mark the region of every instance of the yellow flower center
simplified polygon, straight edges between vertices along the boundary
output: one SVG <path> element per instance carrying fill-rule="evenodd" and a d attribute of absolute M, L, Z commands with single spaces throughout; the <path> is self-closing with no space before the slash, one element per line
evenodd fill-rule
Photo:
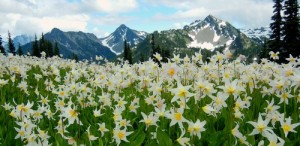
<path fill-rule="evenodd" d="M 103 132 L 105 129 L 105 127 L 100 127 L 99 130 Z"/>
<path fill-rule="evenodd" d="M 227 88 L 227 93 L 232 94 L 236 91 L 235 90 L 234 88 L 230 86 L 230 87 Z"/>
<path fill-rule="evenodd" d="M 175 73 L 175 69 L 174 68 L 170 68 L 168 71 L 168 75 L 173 76 Z"/>
<path fill-rule="evenodd" d="M 62 108 L 65 104 L 64 101 L 59 101 L 59 104 Z"/>
<path fill-rule="evenodd" d="M 285 100 L 288 98 L 288 93 L 282 93 L 281 97 Z"/>
<path fill-rule="evenodd" d="M 186 97 L 187 93 L 187 92 L 184 88 L 180 88 L 179 91 L 178 96 L 181 97 Z"/>
<path fill-rule="evenodd" d="M 75 118 L 77 115 L 76 111 L 74 110 L 70 110 L 69 113 L 71 117 L 71 118 Z"/>
<path fill-rule="evenodd" d="M 286 124 L 284 124 L 283 127 L 284 132 L 288 132 L 292 130 L 290 129 L 292 129 L 290 125 Z"/>
<path fill-rule="evenodd" d="M 199 132 L 200 131 L 200 127 L 196 127 L 195 125 L 194 130 L 195 132 Z"/>
<path fill-rule="evenodd" d="M 215 103 L 218 105 L 222 104 L 221 103 L 221 99 L 220 101 L 219 97 L 216 97 Z"/>
<path fill-rule="evenodd" d="M 258 124 L 257 129 L 260 133 L 264 131 L 266 127 L 264 124 Z"/>
<path fill-rule="evenodd" d="M 42 103 L 46 104 L 47 103 L 47 99 L 43 98 L 42 101 Z"/>
<path fill-rule="evenodd" d="M 269 145 L 270 146 L 276 146 L 276 142 L 272 141 L 271 141 Z"/>
<path fill-rule="evenodd" d="M 60 91 L 59 94 L 60 96 L 64 97 L 65 96 L 65 92 L 64 91 Z"/>
<path fill-rule="evenodd" d="M 286 76 L 288 77 L 293 75 L 294 74 L 292 70 L 288 70 L 287 72 L 286 70 Z"/>
<path fill-rule="evenodd" d="M 145 124 L 148 126 L 152 124 L 152 119 L 147 119 L 146 121 L 145 119 Z"/>
<path fill-rule="evenodd" d="M 175 120 L 180 121 L 182 118 L 182 114 L 177 112 L 173 114 L 175 115 L 174 116 Z"/>
<path fill-rule="evenodd" d="M 117 132 L 119 133 L 117 134 L 119 139 L 123 139 L 125 136 L 124 132 L 120 131 L 121 132 Z"/>
<path fill-rule="evenodd" d="M 277 89 L 280 90 L 283 88 L 283 84 L 281 83 L 277 83 L 276 86 Z"/>
<path fill-rule="evenodd" d="M 134 110 L 136 108 L 132 105 L 130 105 L 129 108 L 130 110 Z"/>
<path fill-rule="evenodd" d="M 123 106 L 123 101 L 119 101 L 118 104 L 119 106 Z"/>
<path fill-rule="evenodd" d="M 198 87 L 199 89 L 203 89 L 204 88 L 204 84 L 199 84 Z"/>
<path fill-rule="evenodd" d="M 20 131 L 19 134 L 19 135 L 23 137 L 24 135 L 25 137 L 25 132 L 24 131 Z"/>

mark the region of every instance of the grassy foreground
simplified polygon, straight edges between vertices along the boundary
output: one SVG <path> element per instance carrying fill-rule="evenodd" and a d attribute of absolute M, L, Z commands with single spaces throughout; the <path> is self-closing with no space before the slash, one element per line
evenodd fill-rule
<path fill-rule="evenodd" d="M 168 63 L 156 63 L 152 61 L 130 65 L 126 63 L 116 64 L 107 62 L 103 65 L 85 62 L 76 62 L 55 57 L 51 58 L 38 58 L 27 56 L 4 56 L 0 54 L 0 124 L 0 145 L 7 145 L 100 145 L 145 145 L 149 146 L 158 145 L 166 146 L 181 145 L 300 145 L 299 111 L 300 93 L 300 69 L 295 67 L 299 63 L 299 59 L 290 57 L 288 64 L 280 65 L 266 59 L 259 63 L 245 64 L 242 57 L 233 60 L 229 51 L 213 56 L 209 62 L 203 62 L 201 54 L 197 53 L 191 58 L 186 57 L 182 59 L 175 55 Z M 160 60 L 158 53 L 156 57 Z"/>

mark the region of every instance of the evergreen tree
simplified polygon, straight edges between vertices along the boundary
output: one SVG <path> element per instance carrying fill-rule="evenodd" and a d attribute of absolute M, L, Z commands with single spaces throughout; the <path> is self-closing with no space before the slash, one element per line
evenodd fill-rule
<path fill-rule="evenodd" d="M 151 52 L 150 50 L 151 54 L 151 58 L 155 60 L 154 54 L 158 53 L 157 52 L 155 45 L 155 40 L 154 33 L 152 33 L 150 41 L 151 47 Z"/>
<path fill-rule="evenodd" d="M 2 45 L 2 38 L 0 34 L 0 53 L 6 54 L 5 49 Z"/>
<path fill-rule="evenodd" d="M 40 53 L 42 52 L 46 52 L 44 53 L 48 54 L 45 46 L 45 40 L 43 32 L 42 35 L 39 41 L 39 45 Z"/>
<path fill-rule="evenodd" d="M 51 42 L 47 40 L 46 39 L 43 46 L 46 47 L 44 49 L 47 57 L 52 57 L 53 55 L 53 47 Z"/>
<path fill-rule="evenodd" d="M 124 50 L 123 54 L 124 62 L 126 59 L 129 63 L 130 64 L 134 63 L 133 62 L 132 59 L 132 55 L 130 47 L 126 40 L 124 42 Z"/>
<path fill-rule="evenodd" d="M 130 47 L 128 42 L 127 46 L 128 52 L 128 60 L 129 64 L 133 64 L 133 60 L 131 48 Z"/>
<path fill-rule="evenodd" d="M 140 55 L 140 57 L 139 61 L 142 62 L 146 61 L 145 56 L 142 52 Z"/>
<path fill-rule="evenodd" d="M 274 7 L 274 12 L 273 10 L 274 15 L 271 18 L 273 22 L 270 25 L 271 30 L 272 32 L 270 36 L 269 46 L 273 52 L 281 52 L 282 42 L 281 40 L 282 20 L 281 12 L 282 10 L 282 4 L 283 0 L 273 0 L 274 4 L 273 9 Z M 265 52 L 268 53 L 270 52 Z M 266 49 L 265 51 L 267 51 Z"/>
<path fill-rule="evenodd" d="M 55 41 L 53 53 L 53 55 L 59 56 L 60 54 L 60 53 L 57 41 Z"/>
<path fill-rule="evenodd" d="M 162 62 L 168 62 L 168 59 L 172 58 L 171 57 L 171 53 L 170 49 L 167 49 L 163 48 L 162 51 L 162 59 L 163 57 Z"/>
<path fill-rule="evenodd" d="M 35 36 L 35 40 L 32 44 L 32 55 L 37 57 L 41 57 L 39 45 L 36 35 Z"/>
<path fill-rule="evenodd" d="M 297 0 L 286 0 L 284 4 L 284 13 L 283 32 L 283 48 L 281 52 L 281 58 L 282 62 L 285 62 L 285 58 L 289 57 L 289 54 L 291 54 L 295 57 L 298 57 L 300 54 L 300 49 L 299 51 L 300 45 L 300 28 L 298 10 L 299 8 Z"/>
<path fill-rule="evenodd" d="M 20 44 L 19 42 L 17 53 L 20 57 L 21 56 L 23 55 L 23 52 Z"/>
<path fill-rule="evenodd" d="M 79 59 L 77 54 L 73 53 L 70 55 L 70 58 L 76 61 L 76 63 Z"/>
<path fill-rule="evenodd" d="M 16 55 L 16 51 L 15 47 L 13 43 L 13 40 L 11 38 L 10 32 L 8 32 L 8 46 L 10 53 L 13 53 L 11 54 Z"/>

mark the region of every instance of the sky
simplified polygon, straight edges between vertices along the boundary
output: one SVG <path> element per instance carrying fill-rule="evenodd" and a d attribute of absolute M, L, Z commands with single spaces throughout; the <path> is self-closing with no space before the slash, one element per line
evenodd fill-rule
<path fill-rule="evenodd" d="M 31 35 L 45 33 L 50 31 L 55 27 L 65 31 L 80 31 L 93 33 L 99 38 L 107 36 L 115 30 L 119 25 L 124 24 L 133 29 L 150 33 L 156 30 L 164 30 L 180 28 L 196 20 L 202 20 L 210 14 L 218 18 L 228 22 L 238 28 L 253 28 L 265 26 L 269 26 L 271 21 L 270 19 L 273 14 L 273 5 L 272 0 L 0 0 L 0 34 L 3 39 L 7 38 L 7 33 L 9 30 L 12 36 L 24 34 Z"/>

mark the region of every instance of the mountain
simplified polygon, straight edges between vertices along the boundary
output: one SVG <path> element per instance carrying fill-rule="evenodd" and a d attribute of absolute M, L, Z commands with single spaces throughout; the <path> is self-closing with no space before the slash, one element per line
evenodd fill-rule
<path fill-rule="evenodd" d="M 245 52 L 245 50 L 256 43 L 239 30 L 227 22 L 217 18 L 209 14 L 204 20 L 197 20 L 188 25 L 185 26 L 181 29 L 174 29 L 158 32 L 157 31 L 153 33 L 155 37 L 154 42 L 161 47 L 170 49 L 172 52 L 180 50 L 196 51 L 200 49 L 204 49 L 212 51 L 219 48 L 232 50 L 232 52 Z M 150 53 L 150 35 L 145 40 L 138 45 L 135 54 L 140 57 L 143 54 L 147 54 L 144 56 L 148 57 Z"/>
<path fill-rule="evenodd" d="M 254 40 L 254 41 L 258 43 L 262 43 L 264 40 L 269 38 L 271 33 L 271 29 L 268 27 L 259 27 L 261 28 L 257 28 L 251 29 L 253 28 L 247 29 L 240 29 L 242 32 L 250 38 Z"/>
<path fill-rule="evenodd" d="M 108 36 L 104 38 L 101 38 L 100 40 L 102 44 L 103 45 L 109 48 L 110 48 L 111 51 L 118 55 L 122 53 L 124 48 L 124 41 L 126 40 L 129 44 L 131 47 L 137 45 L 137 44 L 145 39 L 147 34 L 146 32 L 134 30 L 130 28 L 123 24 L 122 24 L 112 33 Z"/>
<path fill-rule="evenodd" d="M 22 34 L 24 35 L 19 35 L 13 38 L 13 42 L 15 47 L 17 48 L 20 43 L 21 46 L 26 44 L 34 40 L 34 37 L 33 36 Z"/>
<path fill-rule="evenodd" d="M 26 44 L 34 40 L 34 37 L 29 35 L 26 35 L 22 34 L 24 35 L 19 35 L 13 38 L 13 42 L 16 49 L 18 49 L 19 43 L 21 46 Z M 7 52 L 8 50 L 8 44 L 7 40 L 4 40 L 3 43 L 3 45 L 6 50 Z"/>
<path fill-rule="evenodd" d="M 60 49 L 60 54 L 61 54 L 66 58 L 70 57 L 74 54 L 76 54 L 77 55 L 79 59 L 94 59 L 96 55 L 104 57 L 108 59 L 112 59 L 116 56 L 113 52 L 112 53 L 108 47 L 102 45 L 101 42 L 94 34 L 81 32 L 82 31 L 76 32 L 71 31 L 69 32 L 64 32 L 58 29 L 59 28 L 55 28 L 50 31 L 44 35 L 45 39 L 46 39 L 53 43 L 58 42 L 58 45 Z M 31 52 L 31 50 L 32 42 L 25 45 L 24 46 L 25 50 Z"/>

